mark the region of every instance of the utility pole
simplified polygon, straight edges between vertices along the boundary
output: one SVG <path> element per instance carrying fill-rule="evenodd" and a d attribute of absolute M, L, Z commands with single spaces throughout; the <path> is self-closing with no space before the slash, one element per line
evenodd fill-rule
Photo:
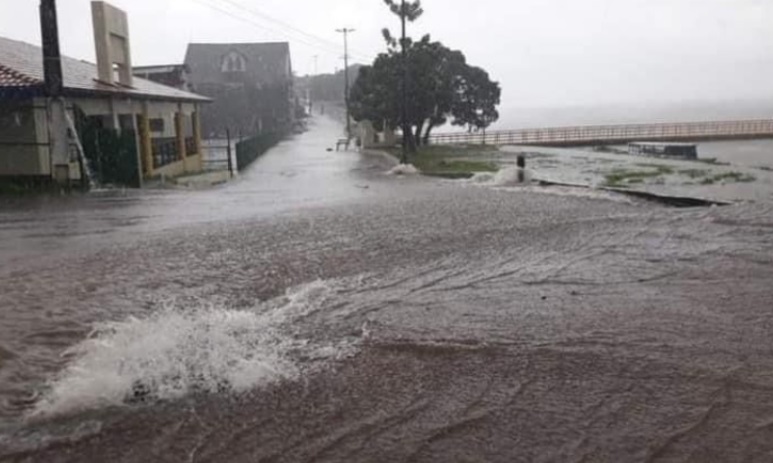
<path fill-rule="evenodd" d="M 349 77 L 348 70 L 349 72 L 348 61 L 348 34 L 355 31 L 355 29 L 350 29 L 345 28 L 341 29 L 337 29 L 336 31 L 343 34 L 344 40 L 344 63 L 345 67 L 344 71 L 345 79 L 345 93 L 346 119 L 346 130 L 347 138 L 351 137 L 350 116 L 349 93 Z"/>
<path fill-rule="evenodd" d="M 69 184 L 69 141 L 66 109 L 63 97 L 63 77 L 59 42 L 56 4 L 55 0 L 40 0 L 39 11 L 42 37 L 44 80 L 44 87 L 48 105 L 49 150 L 51 173 L 55 180 L 61 184 Z"/>
<path fill-rule="evenodd" d="M 314 67 L 314 72 L 312 76 L 309 80 L 309 92 L 308 96 L 309 104 L 309 115 L 312 115 L 313 107 L 313 101 L 316 96 L 313 91 L 314 89 L 314 83 L 315 79 L 318 79 L 318 55 L 313 55 Z"/>
<path fill-rule="evenodd" d="M 403 135 L 401 164 L 408 164 L 407 154 L 409 135 L 409 126 L 407 120 L 407 105 L 408 101 L 407 94 L 408 68 L 406 44 L 406 19 L 407 14 L 405 0 L 402 0 L 400 14 L 402 31 L 401 46 L 402 63 L 403 67 L 402 84 L 402 129 Z"/>

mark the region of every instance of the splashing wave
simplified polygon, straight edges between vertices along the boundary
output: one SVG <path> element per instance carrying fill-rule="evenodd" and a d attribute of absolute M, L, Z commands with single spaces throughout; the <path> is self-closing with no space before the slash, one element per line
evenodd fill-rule
<path fill-rule="evenodd" d="M 291 323 L 321 309 L 336 288 L 334 283 L 320 281 L 291 290 L 284 296 L 249 310 L 239 310 L 211 307 L 190 308 L 170 306 L 145 318 L 130 318 L 123 321 L 104 323 L 96 327 L 90 337 L 67 351 L 74 359 L 51 383 L 49 389 L 35 408 L 33 415 L 50 415 L 148 400 L 175 399 L 190 393 L 242 392 L 280 381 L 296 379 L 311 365 L 300 364 L 299 357 L 316 361 L 339 358 L 352 352 L 356 341 L 343 341 L 334 345 L 324 345 L 294 336 Z"/>

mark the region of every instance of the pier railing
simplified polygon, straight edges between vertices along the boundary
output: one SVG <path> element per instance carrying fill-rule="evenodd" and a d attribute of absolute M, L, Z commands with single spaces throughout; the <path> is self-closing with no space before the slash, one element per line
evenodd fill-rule
<path fill-rule="evenodd" d="M 597 145 L 623 143 L 634 141 L 680 141 L 755 138 L 773 138 L 773 119 L 765 120 L 721 121 L 676 123 L 635 124 L 541 128 L 500 131 L 443 133 L 434 134 L 429 137 L 429 144 L 477 144 L 555 146 L 580 145 Z"/>

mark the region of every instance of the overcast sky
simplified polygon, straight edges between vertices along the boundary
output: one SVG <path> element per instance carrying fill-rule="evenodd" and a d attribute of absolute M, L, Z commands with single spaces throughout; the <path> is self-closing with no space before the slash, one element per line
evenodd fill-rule
<path fill-rule="evenodd" d="M 424 0 L 425 15 L 408 29 L 412 35 L 428 33 L 449 46 L 464 51 L 470 63 L 481 66 L 503 85 L 503 105 L 530 107 L 630 102 L 645 104 L 654 102 L 729 99 L 773 99 L 773 0 Z M 313 56 L 318 54 L 318 70 L 326 73 L 342 66 L 342 38 L 334 29 L 346 26 L 358 29 L 350 36 L 353 60 L 364 62 L 385 48 L 379 30 L 386 25 L 397 31 L 398 22 L 378 0 L 111 0 L 113 4 L 129 12 L 134 65 L 182 62 L 187 42 L 235 42 L 290 41 L 295 72 L 302 75 L 314 71 Z M 89 0 L 58 0 L 62 52 L 73 57 L 94 61 Z M 36 0 L 0 0 L 0 36 L 40 44 Z"/>

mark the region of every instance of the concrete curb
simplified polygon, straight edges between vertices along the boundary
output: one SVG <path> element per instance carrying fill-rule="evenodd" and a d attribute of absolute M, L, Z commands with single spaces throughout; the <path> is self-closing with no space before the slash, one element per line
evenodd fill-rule
<path fill-rule="evenodd" d="M 662 195 L 644 191 L 610 187 L 598 187 L 596 189 L 635 197 L 656 202 L 674 207 L 697 207 L 720 206 L 725 206 L 735 204 L 732 202 L 713 200 L 705 198 L 689 197 Z M 557 182 L 542 180 L 538 180 L 539 184 L 543 186 L 559 186 L 590 189 L 595 188 L 588 185 Z"/>

